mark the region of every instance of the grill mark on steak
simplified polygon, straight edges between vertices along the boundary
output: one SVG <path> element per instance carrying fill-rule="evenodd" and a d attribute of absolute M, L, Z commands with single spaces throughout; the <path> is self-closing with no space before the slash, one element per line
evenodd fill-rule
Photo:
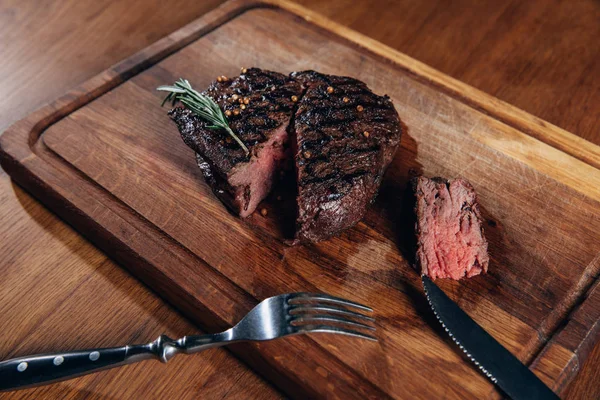
<path fill-rule="evenodd" d="M 289 77 L 273 72 L 252 68 L 245 74 L 230 81 L 214 83 L 203 93 L 213 98 L 224 112 L 231 111 L 232 115 L 228 118 L 229 126 L 250 150 L 251 156 L 247 157 L 236 143 L 228 138 L 226 132 L 207 129 L 205 122 L 183 107 L 176 107 L 169 114 L 177 124 L 185 143 L 199 154 L 199 164 L 207 181 L 217 196 L 230 208 L 241 216 L 249 215 L 257 205 L 256 185 L 259 189 L 258 202 L 268 193 L 274 175 L 283 164 L 287 135 L 291 136 L 291 152 L 294 156 L 297 176 L 297 200 L 298 210 L 296 242 L 323 240 L 357 223 L 363 216 L 376 194 L 383 175 L 399 144 L 401 132 L 400 120 L 389 98 L 373 94 L 365 83 L 349 77 L 327 75 L 311 71 L 291 73 Z M 233 94 L 251 100 L 237 116 L 232 113 L 240 104 L 231 101 Z M 268 175 L 266 182 L 259 182 L 261 174 Z M 292 102 L 292 96 L 298 97 L 298 103 Z M 272 145 L 275 150 L 267 151 Z"/>
<path fill-rule="evenodd" d="M 274 72 L 261 70 L 257 68 L 250 68 L 246 73 L 226 82 L 214 82 L 204 93 L 214 99 L 223 111 L 231 111 L 232 115 L 228 118 L 229 126 L 249 148 L 259 145 L 268 139 L 270 131 L 289 121 L 294 104 L 291 99 L 292 94 L 298 94 L 301 89 L 299 84 L 285 75 Z M 233 158 L 234 163 L 241 162 L 246 158 L 242 150 L 232 144 L 227 147 L 229 153 Z M 245 106 L 247 110 L 240 110 L 240 102 L 230 100 L 233 95 L 238 95 L 240 99 L 249 98 L 249 104 Z M 240 111 L 239 116 L 233 113 L 236 109 Z"/>
<path fill-rule="evenodd" d="M 307 88 L 295 114 L 293 139 L 297 142 L 296 160 L 298 191 L 298 210 L 296 242 L 313 242 L 326 239 L 357 223 L 363 216 L 376 194 L 383 174 L 399 143 L 401 132 L 400 120 L 388 96 L 378 96 L 371 92 L 364 83 L 352 78 L 320 74 L 312 70 L 290 74 Z"/>
<path fill-rule="evenodd" d="M 168 113 L 177 125 L 185 143 L 200 155 L 202 168 L 207 182 L 212 188 L 214 193 L 235 213 L 243 217 L 249 215 L 270 190 L 275 174 L 283 163 L 287 140 L 286 130 L 295 104 L 291 98 L 292 94 L 298 96 L 303 91 L 300 83 L 283 74 L 252 68 L 238 77 L 224 82 L 213 82 L 203 94 L 213 98 L 223 112 L 231 111 L 231 115 L 227 118 L 230 128 L 244 143 L 250 151 L 250 156 L 246 155 L 239 145 L 223 130 L 208 129 L 206 122 L 182 106 L 176 107 Z M 249 99 L 243 111 L 239 99 Z M 237 95 L 238 100 L 233 101 L 233 95 Z M 209 178 L 204 171 L 210 171 Z M 240 113 L 235 116 L 235 109 Z"/>

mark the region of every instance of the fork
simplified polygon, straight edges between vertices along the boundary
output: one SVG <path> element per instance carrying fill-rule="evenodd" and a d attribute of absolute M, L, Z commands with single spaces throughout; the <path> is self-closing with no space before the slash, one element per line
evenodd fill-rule
<path fill-rule="evenodd" d="M 267 298 L 256 306 L 233 327 L 221 333 L 189 336 L 174 340 L 163 334 L 149 344 L 128 345 L 121 347 L 82 350 L 50 354 L 41 354 L 16 358 L 0 362 L 0 391 L 21 389 L 69 379 L 103 370 L 154 358 L 166 363 L 178 353 L 191 354 L 207 349 L 238 342 L 253 341 L 265 341 L 292 335 L 318 332 L 340 334 L 376 341 L 375 337 L 361 331 L 374 331 L 374 319 L 353 309 L 372 313 L 372 308 L 351 301 L 325 294 L 309 293 L 290 293 Z"/>

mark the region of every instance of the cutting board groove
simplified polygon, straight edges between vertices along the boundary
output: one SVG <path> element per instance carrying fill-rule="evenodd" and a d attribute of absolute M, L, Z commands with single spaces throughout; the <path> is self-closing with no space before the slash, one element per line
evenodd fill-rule
<path fill-rule="evenodd" d="M 460 282 L 440 282 L 441 287 L 479 323 L 559 392 L 573 376 L 599 337 L 600 297 L 597 280 L 600 270 L 600 170 L 600 150 L 591 143 L 585 146 L 574 136 L 450 78 L 383 45 L 286 1 L 234 1 L 226 4 L 103 73 L 9 128 L 0 138 L 2 167 L 21 185 L 207 331 L 219 330 L 233 324 L 262 298 L 288 291 L 323 291 L 373 305 L 378 319 L 378 344 L 341 337 L 317 335 L 259 344 L 232 346 L 231 351 L 293 397 L 371 398 L 498 397 L 498 393 L 445 336 L 423 298 L 419 277 L 402 255 L 400 233 L 402 196 L 409 174 L 464 176 L 474 184 L 480 196 L 492 260 L 489 274 Z M 243 222 L 229 215 L 203 182 L 191 151 L 184 146 L 153 88 L 183 76 L 200 88 L 220 74 L 235 75 L 241 66 L 255 66 L 287 72 L 309 68 L 354 76 L 367 82 L 376 92 L 390 94 L 407 128 L 399 152 L 386 175 L 379 198 L 361 223 L 339 237 L 314 246 L 288 247 L 283 240 L 277 200 L 267 200 L 268 218 L 255 215 Z"/>

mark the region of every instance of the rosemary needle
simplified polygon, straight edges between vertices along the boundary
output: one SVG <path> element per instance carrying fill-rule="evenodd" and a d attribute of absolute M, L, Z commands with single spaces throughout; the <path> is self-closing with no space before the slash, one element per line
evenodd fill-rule
<path fill-rule="evenodd" d="M 246 155 L 249 155 L 249 150 L 237 135 L 231 129 L 228 124 L 225 116 L 217 103 L 213 99 L 194 90 L 187 80 L 181 78 L 171 86 L 160 86 L 155 90 L 169 92 L 161 106 L 170 101 L 173 106 L 178 100 L 191 111 L 212 125 L 205 126 L 210 129 L 224 129 L 240 146 L 244 151 Z"/>

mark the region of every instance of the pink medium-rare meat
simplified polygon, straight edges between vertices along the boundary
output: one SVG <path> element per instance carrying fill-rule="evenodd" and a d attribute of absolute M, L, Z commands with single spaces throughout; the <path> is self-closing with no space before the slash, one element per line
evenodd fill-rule
<path fill-rule="evenodd" d="M 489 262 L 488 245 L 484 236 L 476 194 L 471 184 L 463 179 L 456 179 L 449 181 L 442 178 L 433 178 L 417 177 L 412 181 L 415 198 L 417 249 L 417 261 L 421 268 L 421 272 L 433 279 L 440 278 L 449 278 L 458 280 L 464 277 L 471 277 L 487 271 Z"/>
<path fill-rule="evenodd" d="M 297 211 L 295 243 L 316 242 L 327 239 L 356 224 L 364 215 L 377 194 L 385 171 L 399 146 L 402 129 L 400 119 L 389 97 L 376 95 L 362 82 L 353 78 L 323 74 L 313 71 L 296 72 L 287 76 L 274 72 L 253 68 L 243 70 L 242 75 L 231 80 L 221 77 L 202 93 L 213 99 L 222 111 L 229 127 L 249 149 L 249 155 L 222 129 L 216 129 L 184 104 L 173 109 L 168 113 L 178 127 L 184 142 L 196 152 L 197 162 L 206 180 L 218 198 L 242 218 L 250 215 L 271 190 L 275 176 L 291 162 L 296 166 L 297 189 Z"/>
<path fill-rule="evenodd" d="M 198 164 L 206 180 L 217 197 L 236 214 L 243 218 L 249 216 L 270 191 L 275 177 L 289 156 L 287 128 L 295 105 L 294 99 L 301 95 L 302 89 L 301 84 L 285 75 L 256 68 L 246 69 L 239 77 L 213 82 L 203 94 L 212 98 L 227 116 L 227 122 L 235 134 L 243 141 L 250 151 L 250 156 L 246 155 L 240 146 L 223 130 L 208 129 L 209 124 L 186 107 L 180 106 L 174 108 L 168 113 L 178 127 L 184 142 L 196 152 Z"/>

